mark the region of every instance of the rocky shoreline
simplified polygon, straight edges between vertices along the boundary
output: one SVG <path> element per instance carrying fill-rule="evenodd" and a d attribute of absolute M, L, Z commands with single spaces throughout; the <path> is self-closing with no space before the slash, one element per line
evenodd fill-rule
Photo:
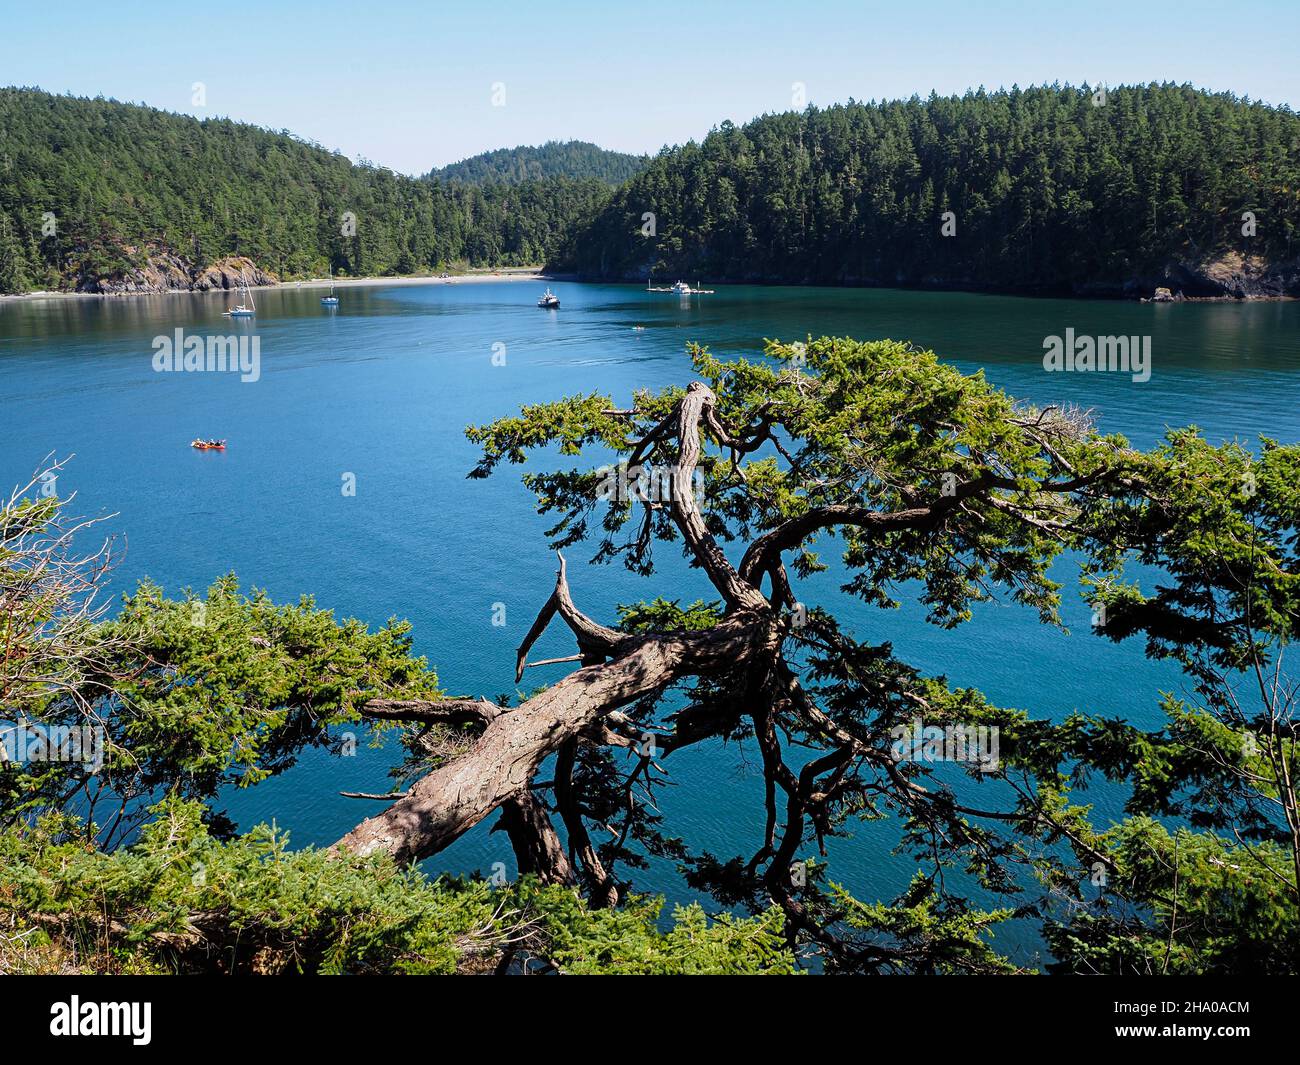
<path fill-rule="evenodd" d="M 259 272 L 260 276 L 271 279 L 260 284 L 249 283 L 249 288 L 283 288 L 326 289 L 333 285 L 338 289 L 381 285 L 390 286 L 480 283 L 510 281 L 563 282 L 577 280 L 573 275 L 547 272 L 529 268 L 504 268 L 498 271 L 485 271 L 445 276 L 415 275 L 373 276 L 345 278 L 314 278 L 280 282 L 270 275 Z M 7 301 L 124 298 L 133 296 L 183 294 L 200 291 L 214 291 L 238 287 L 240 274 L 235 273 L 233 283 L 193 287 L 189 284 L 163 289 L 122 288 L 114 291 L 70 290 L 41 290 L 17 294 L 0 294 L 0 304 Z"/>
<path fill-rule="evenodd" d="M 886 288 L 929 291 L 959 291 L 1025 297 L 1129 300 L 1143 302 L 1237 302 L 1300 299 L 1300 258 L 1280 263 L 1232 251 L 1201 259 L 1185 258 L 1159 268 L 1136 271 L 1128 278 L 1097 281 L 1035 285 L 998 285 L 975 278 L 901 273 L 890 276 L 794 277 L 788 276 L 718 276 L 695 266 L 659 268 L 660 277 L 698 277 L 716 285 L 738 284 Z M 580 281 L 645 283 L 647 263 L 635 267 L 602 273 L 580 273 Z"/>
<path fill-rule="evenodd" d="M 1202 262 L 1179 262 L 1165 271 L 1165 276 L 1158 280 L 1149 302 L 1254 300 L 1295 298 L 1300 295 L 1300 260 L 1283 263 L 1270 263 L 1259 257 L 1230 252 Z"/>
<path fill-rule="evenodd" d="M 156 251 L 148 255 L 144 265 L 114 276 L 85 276 L 78 278 L 74 288 L 75 292 L 93 295 L 117 295 L 191 291 L 231 290 L 246 285 L 252 287 L 278 284 L 278 278 L 260 268 L 250 258 L 239 256 L 224 257 L 200 268 L 185 258 L 170 252 Z"/>
<path fill-rule="evenodd" d="M 833 281 L 789 278 L 709 278 L 714 284 L 821 285 L 856 287 L 893 287 L 943 291 L 971 291 L 1005 295 L 1132 300 L 1147 303 L 1272 301 L 1300 298 L 1300 259 L 1280 264 L 1232 252 L 1207 261 L 1181 261 L 1139 277 L 1110 282 L 1093 282 L 1049 289 L 990 286 L 959 278 L 843 278 Z M 245 256 L 226 256 L 201 268 L 171 251 L 153 250 L 143 265 L 113 276 L 78 278 L 71 289 L 4 296 L 0 299 L 28 296 L 110 296 L 212 291 L 275 286 L 330 284 L 326 278 L 283 282 Z M 558 274 L 535 268 L 503 268 L 499 270 L 437 277 L 425 274 L 336 279 L 335 284 L 378 283 L 426 283 L 520 278 L 604 282 L 640 282 L 644 277 L 602 277 Z"/>

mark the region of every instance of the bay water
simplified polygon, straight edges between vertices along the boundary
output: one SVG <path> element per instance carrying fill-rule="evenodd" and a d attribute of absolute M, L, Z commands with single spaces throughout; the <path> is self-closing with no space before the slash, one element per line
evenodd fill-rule
<path fill-rule="evenodd" d="M 318 290 L 290 287 L 259 292 L 254 320 L 222 319 L 230 296 L 219 293 L 80 299 L 0 300 L 0 482 L 23 484 L 47 455 L 73 456 L 57 482 L 60 495 L 75 491 L 79 515 L 113 515 L 98 530 L 120 536 L 115 594 L 147 575 L 173 595 L 229 572 L 283 602 L 311 593 L 320 605 L 376 625 L 393 615 L 412 621 L 417 642 L 450 693 L 493 696 L 513 689 L 514 650 L 552 588 L 555 565 L 530 497 L 510 467 L 485 482 L 465 479 L 477 456 L 463 429 L 566 394 L 599 392 L 626 406 L 635 388 L 689 383 L 688 341 L 701 342 L 722 356 L 758 354 L 764 337 L 794 340 L 823 335 L 908 339 L 1027 401 L 1093 407 L 1098 425 L 1147 448 L 1170 427 L 1196 424 L 1211 439 L 1300 441 L 1300 302 L 1141 304 L 1027 299 L 962 293 L 738 286 L 687 299 L 614 285 L 556 284 L 559 312 L 537 309 L 538 286 L 517 282 L 346 286 L 338 310 L 322 309 Z M 1179 673 L 1093 635 L 1067 560 L 1066 632 L 1042 627 L 1028 611 L 995 602 L 977 608 L 974 621 L 951 633 L 927 625 L 916 607 L 881 613 L 841 596 L 832 574 L 805 585 L 801 598 L 837 610 L 858 638 L 892 642 L 902 658 L 959 686 L 979 687 L 993 702 L 1056 717 L 1081 709 L 1159 727 L 1159 693 L 1185 689 Z M 272 819 L 299 845 L 331 843 L 380 804 L 341 797 L 339 791 L 385 792 L 398 751 L 393 743 L 343 759 L 311 751 L 283 777 L 222 798 L 242 829 Z M 755 852 L 763 822 L 758 751 L 751 747 L 708 743 L 668 758 L 673 785 L 657 793 L 666 832 L 723 858 Z M 569 575 L 576 601 L 591 614 L 611 621 L 616 604 L 662 595 L 687 603 L 712 591 L 670 545 L 659 547 L 663 572 L 645 580 L 614 566 L 586 566 L 590 552 L 569 551 Z M 830 847 L 831 876 L 867 900 L 891 896 L 918 868 L 891 852 L 895 829 L 871 823 Z M 1151 337 L 1151 379 L 1120 373 L 1046 372 L 1044 339 L 1076 334 Z M 238 373 L 158 372 L 155 341 L 176 331 L 257 337 L 258 379 L 242 382 Z M 505 834 L 489 832 L 495 817 L 425 864 L 430 873 L 515 867 Z M 694 897 L 670 867 L 655 862 L 635 886 L 681 903 Z M 1029 932 L 1010 930 L 999 940 L 1027 964 L 1036 964 L 1037 943 Z M 557 624 L 533 653 L 540 658 L 573 652 Z M 1118 794 L 1103 788 L 1094 796 L 1098 821 L 1120 816 Z M 195 436 L 227 438 L 225 452 L 197 452 L 188 446 Z M 554 680 L 567 666 L 530 670 L 525 687 Z"/>

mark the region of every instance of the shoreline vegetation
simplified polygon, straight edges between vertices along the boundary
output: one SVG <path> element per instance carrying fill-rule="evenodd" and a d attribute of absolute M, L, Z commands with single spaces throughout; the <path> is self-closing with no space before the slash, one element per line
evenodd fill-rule
<path fill-rule="evenodd" d="M 200 119 L 115 101 L 54 95 L 33 89 L 0 88 L 0 122 L 8 146 L 0 165 L 0 292 L 118 292 L 228 289 L 284 277 L 423 277 L 452 267 L 498 270 L 543 264 L 546 276 L 571 273 L 581 280 L 643 283 L 648 275 L 723 283 L 887 287 L 1083 298 L 1152 299 L 1264 299 L 1300 295 L 1300 118 L 1289 110 L 1183 84 L 1047 86 L 819 107 L 762 116 L 742 126 L 724 121 L 703 139 L 663 149 L 617 187 L 610 183 L 636 163 L 585 144 L 492 153 L 462 171 L 474 179 L 402 175 L 283 134 L 224 119 Z"/>
<path fill-rule="evenodd" d="M 1053 85 L 879 102 L 856 102 L 763 116 L 741 126 L 724 122 L 702 140 L 664 152 L 618 191 L 575 240 L 580 275 L 624 280 L 669 275 L 721 281 L 901 285 L 1077 297 L 1154 298 L 1161 288 L 1183 297 L 1300 295 L 1300 116 L 1240 97 L 1168 83 L 1110 87 Z"/>
<path fill-rule="evenodd" d="M 524 281 L 567 282 L 577 280 L 575 275 L 545 271 L 539 267 L 521 267 L 496 270 L 475 270 L 458 274 L 449 272 L 447 276 L 423 274 L 334 278 L 313 278 L 247 285 L 251 290 L 328 289 L 332 284 L 336 289 L 390 285 L 413 285 L 456 284 L 509 281 Z M 155 291 L 100 292 L 46 291 L 0 294 L 0 302 L 55 299 L 115 300 L 132 297 L 210 293 L 235 293 L 237 288 L 171 288 Z"/>
<path fill-rule="evenodd" d="M 821 287 L 843 289 L 890 289 L 898 291 L 953 292 L 1031 299 L 1061 298 L 1097 302 L 1130 302 L 1172 304 L 1189 303 L 1269 303 L 1293 301 L 1300 297 L 1290 294 L 1267 294 L 1192 296 L 1159 290 L 1152 296 L 1118 295 L 1111 293 L 1050 293 L 955 285 L 881 284 L 818 284 L 783 281 L 723 281 L 709 281 L 721 288 L 746 285 L 765 287 Z M 487 282 L 530 282 L 621 285 L 640 288 L 638 283 L 624 280 L 585 278 L 573 272 L 547 270 L 543 267 L 518 267 L 495 270 L 477 270 L 444 276 L 428 274 L 388 275 L 337 278 L 313 278 L 246 285 L 251 290 L 315 289 L 391 286 L 480 283 Z M 18 293 L 0 293 L 0 304 L 20 301 L 73 299 L 114 300 L 137 297 L 210 293 L 235 293 L 238 286 L 226 288 L 170 288 L 158 290 L 113 292 L 37 291 Z"/>

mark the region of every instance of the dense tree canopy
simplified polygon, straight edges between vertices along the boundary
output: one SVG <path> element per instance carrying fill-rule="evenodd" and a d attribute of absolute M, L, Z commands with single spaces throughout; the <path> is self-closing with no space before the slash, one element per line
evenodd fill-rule
<path fill-rule="evenodd" d="M 740 128 L 727 122 L 708 136 L 645 160 L 574 141 L 487 153 L 417 179 L 349 160 L 293 137 L 222 119 L 200 120 L 111 101 L 54 96 L 34 90 L 0 89 L 0 291 L 68 287 L 122 274 L 159 251 L 176 253 L 200 268 L 226 255 L 242 255 L 283 278 L 337 272 L 372 275 L 418 273 L 448 264 L 577 266 L 589 278 L 687 277 L 792 282 L 967 285 L 1011 289 L 1117 293 L 1170 285 L 1194 294 L 1266 294 L 1300 290 L 1300 120 L 1290 111 L 1177 85 L 1107 88 L 1047 87 L 841 106 L 764 116 Z M 344 212 L 356 216 L 355 233 L 343 234 Z"/>
<path fill-rule="evenodd" d="M 1181 86 L 1150 85 L 1101 90 L 1055 86 L 878 103 L 857 103 L 763 116 L 740 128 L 726 122 L 702 141 L 665 151 L 623 187 L 580 237 L 578 262 L 585 276 L 614 278 L 655 276 L 823 283 L 942 283 L 1006 288 L 1117 292 L 1130 283 L 1182 285 L 1195 295 L 1199 266 L 1225 253 L 1259 257 L 1271 264 L 1293 262 L 1300 253 L 1300 118 L 1289 111 Z M 1254 235 L 1242 234 L 1246 211 L 1255 217 Z M 645 233 L 646 213 L 654 214 L 654 235 Z M 945 236 L 944 212 L 953 214 Z"/>
<path fill-rule="evenodd" d="M 646 157 L 607 150 L 588 142 L 574 140 L 564 142 L 552 141 L 540 146 L 524 146 L 486 152 L 431 171 L 429 177 L 450 181 L 489 184 L 503 181 L 515 184 L 549 178 L 596 179 L 613 186 L 620 185 L 644 168 L 648 161 Z"/>
<path fill-rule="evenodd" d="M 409 274 L 455 263 L 490 266 L 562 263 L 571 257 L 571 233 L 579 217 L 589 217 L 611 193 L 604 180 L 556 177 L 519 183 L 468 184 L 410 178 L 370 164 L 355 165 L 342 156 L 291 136 L 223 119 L 197 119 L 103 99 L 81 99 L 22 89 L 0 89 L 0 291 L 73 287 L 139 267 L 151 253 L 174 252 L 200 268 L 226 255 L 242 255 L 282 278 L 324 275 L 328 268 L 351 275 Z M 345 226 L 345 212 L 355 217 L 355 226 Z"/>

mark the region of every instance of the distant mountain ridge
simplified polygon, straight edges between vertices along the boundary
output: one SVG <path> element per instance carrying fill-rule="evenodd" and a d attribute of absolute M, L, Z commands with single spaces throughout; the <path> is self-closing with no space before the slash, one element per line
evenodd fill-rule
<path fill-rule="evenodd" d="M 621 185 L 646 167 L 649 157 L 608 150 L 589 142 L 571 140 L 567 141 L 551 141 L 539 146 L 520 146 L 489 151 L 431 171 L 426 177 L 475 184 L 498 182 L 514 184 L 530 181 L 557 178 L 598 180 L 612 186 Z"/>

